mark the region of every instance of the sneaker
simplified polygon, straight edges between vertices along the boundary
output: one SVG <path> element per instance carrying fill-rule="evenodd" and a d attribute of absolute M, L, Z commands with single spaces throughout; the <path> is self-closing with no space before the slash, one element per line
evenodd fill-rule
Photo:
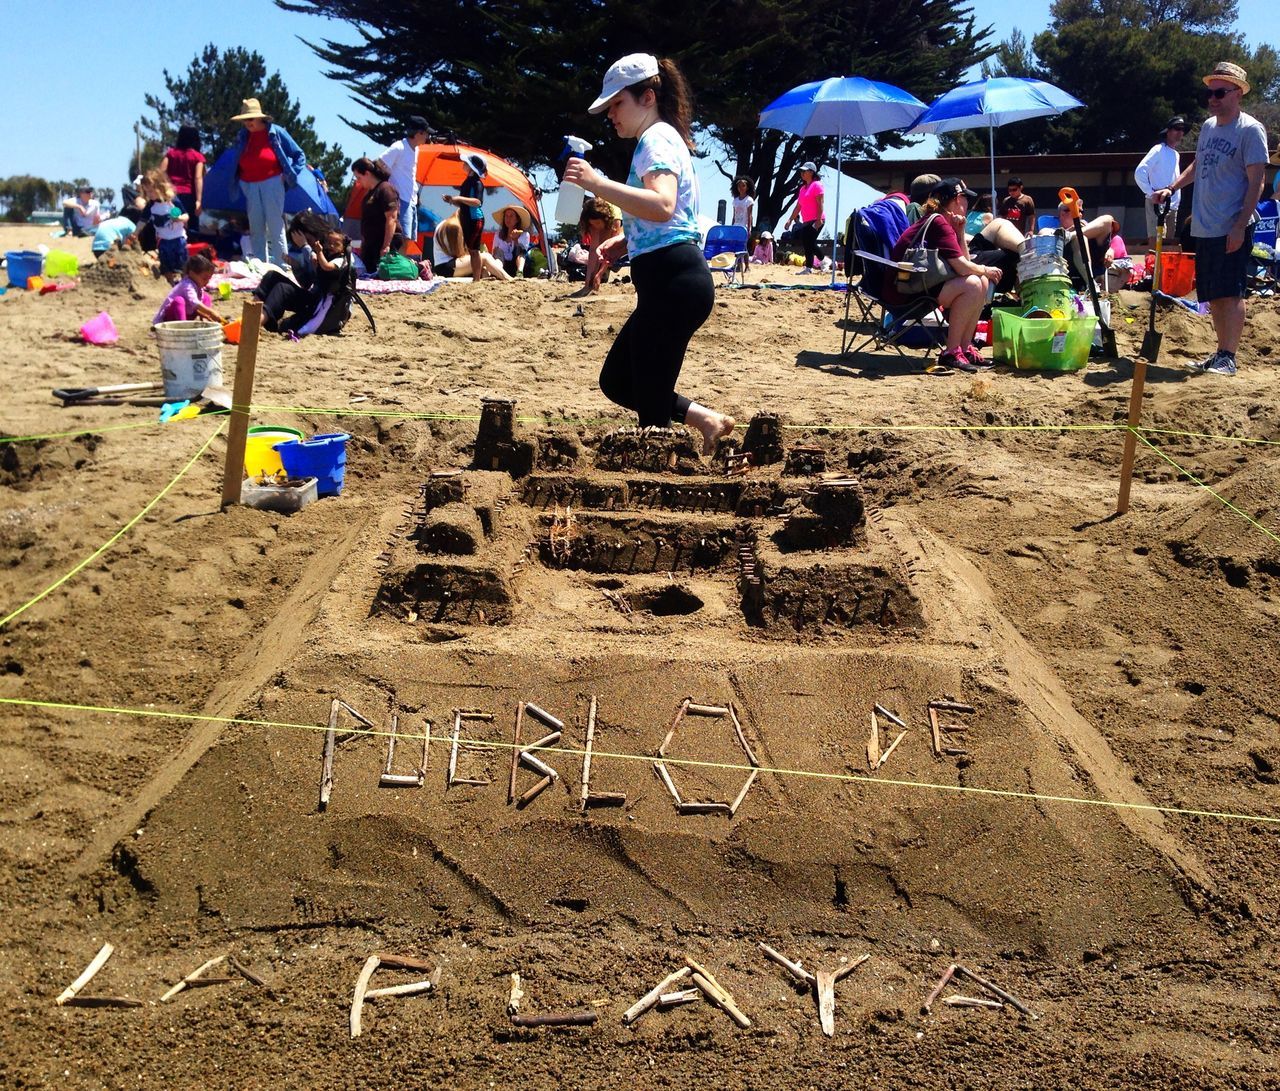
<path fill-rule="evenodd" d="M 1207 364 L 1203 370 L 1207 373 L 1212 373 L 1229 377 L 1236 375 L 1237 369 L 1234 354 L 1219 351 Z"/>
<path fill-rule="evenodd" d="M 963 349 L 947 349 L 940 354 L 938 362 L 941 366 L 958 370 L 968 373 L 975 373 L 980 369 L 968 358 Z"/>
<path fill-rule="evenodd" d="M 1188 361 L 1184 364 L 1189 370 L 1202 373 L 1206 371 L 1216 360 L 1218 355 L 1216 352 L 1204 360 L 1196 361 Z"/>
<path fill-rule="evenodd" d="M 797 275 L 810 275 L 814 272 L 810 267 L 803 267 L 798 270 Z"/>
<path fill-rule="evenodd" d="M 959 350 L 975 367 L 981 370 L 986 370 L 991 369 L 994 365 L 984 357 L 981 350 L 976 344 L 971 343 Z"/>

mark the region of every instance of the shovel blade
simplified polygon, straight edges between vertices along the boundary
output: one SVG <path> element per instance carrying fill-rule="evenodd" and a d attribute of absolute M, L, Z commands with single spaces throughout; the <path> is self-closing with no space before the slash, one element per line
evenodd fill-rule
<path fill-rule="evenodd" d="M 1150 329 L 1144 336 L 1140 350 L 1140 355 L 1150 363 L 1155 363 L 1158 357 L 1162 340 L 1162 333 Z"/>

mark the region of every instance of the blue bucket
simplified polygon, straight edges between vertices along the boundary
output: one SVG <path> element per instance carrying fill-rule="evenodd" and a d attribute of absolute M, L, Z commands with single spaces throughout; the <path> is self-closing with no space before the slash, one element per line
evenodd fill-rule
<path fill-rule="evenodd" d="M 26 289 L 28 278 L 42 276 L 44 255 L 37 251 L 10 251 L 5 254 L 9 286 Z"/>
<path fill-rule="evenodd" d="M 341 494 L 344 484 L 346 457 L 346 445 L 351 436 L 344 433 L 317 434 L 309 440 L 290 440 L 273 445 L 273 449 L 279 454 L 285 470 L 290 478 L 309 477 L 318 478 L 318 496 L 332 496 Z"/>

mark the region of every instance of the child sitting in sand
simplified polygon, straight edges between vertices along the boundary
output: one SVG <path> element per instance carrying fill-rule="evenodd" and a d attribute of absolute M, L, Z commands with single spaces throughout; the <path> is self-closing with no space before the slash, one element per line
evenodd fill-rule
<path fill-rule="evenodd" d="M 180 279 L 168 295 L 153 320 L 153 326 L 163 322 L 205 320 L 221 324 L 222 319 L 210 306 L 211 300 L 206 290 L 214 271 L 214 264 L 204 255 L 194 255 L 187 260 L 184 267 L 184 277 Z"/>
<path fill-rule="evenodd" d="M 106 220 L 99 224 L 95 232 L 92 244 L 92 254 L 99 259 L 108 252 L 114 249 L 122 249 L 126 246 L 135 246 L 137 242 L 136 238 L 137 226 L 133 220 L 123 216 L 117 216 Z"/>
<path fill-rule="evenodd" d="M 774 259 L 773 235 L 768 231 L 762 231 L 750 257 L 750 263 L 764 265 L 773 264 Z"/>
<path fill-rule="evenodd" d="M 145 174 L 142 184 L 142 194 L 147 203 L 147 214 L 155 230 L 161 272 L 172 284 L 177 282 L 186 265 L 188 255 L 186 228 L 188 216 L 176 199 L 175 192 L 167 174 L 155 168 Z"/>

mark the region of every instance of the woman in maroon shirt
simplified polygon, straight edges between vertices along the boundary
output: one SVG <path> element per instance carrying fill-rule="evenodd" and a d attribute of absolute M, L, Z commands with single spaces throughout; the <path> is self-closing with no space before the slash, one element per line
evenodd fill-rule
<path fill-rule="evenodd" d="M 950 265 L 954 275 L 927 293 L 947 315 L 947 347 L 938 360 L 941 365 L 971 372 L 990 366 L 972 340 L 991 285 L 999 282 L 1003 273 L 998 267 L 979 265 L 970 258 L 964 228 L 970 200 L 978 196 L 958 178 L 945 178 L 934 187 L 922 209 L 920 219 L 906 230 L 892 249 L 892 260 L 902 262 L 907 249 L 920 246 L 937 250 L 940 257 Z M 891 305 L 903 305 L 921 297 L 903 293 L 897 280 L 891 277 L 886 286 L 885 301 Z"/>
<path fill-rule="evenodd" d="M 201 150 L 201 138 L 196 126 L 184 124 L 179 129 L 175 144 L 167 150 L 159 166 L 160 170 L 168 174 L 178 202 L 191 219 L 190 230 L 196 230 L 198 218 L 201 210 L 206 160 Z"/>
<path fill-rule="evenodd" d="M 358 185 L 366 190 L 361 206 L 361 259 L 370 276 L 376 272 L 380 259 L 387 250 L 398 227 L 400 200 L 398 192 L 389 181 L 390 174 L 381 163 L 364 157 L 353 162 L 352 169 Z"/>

